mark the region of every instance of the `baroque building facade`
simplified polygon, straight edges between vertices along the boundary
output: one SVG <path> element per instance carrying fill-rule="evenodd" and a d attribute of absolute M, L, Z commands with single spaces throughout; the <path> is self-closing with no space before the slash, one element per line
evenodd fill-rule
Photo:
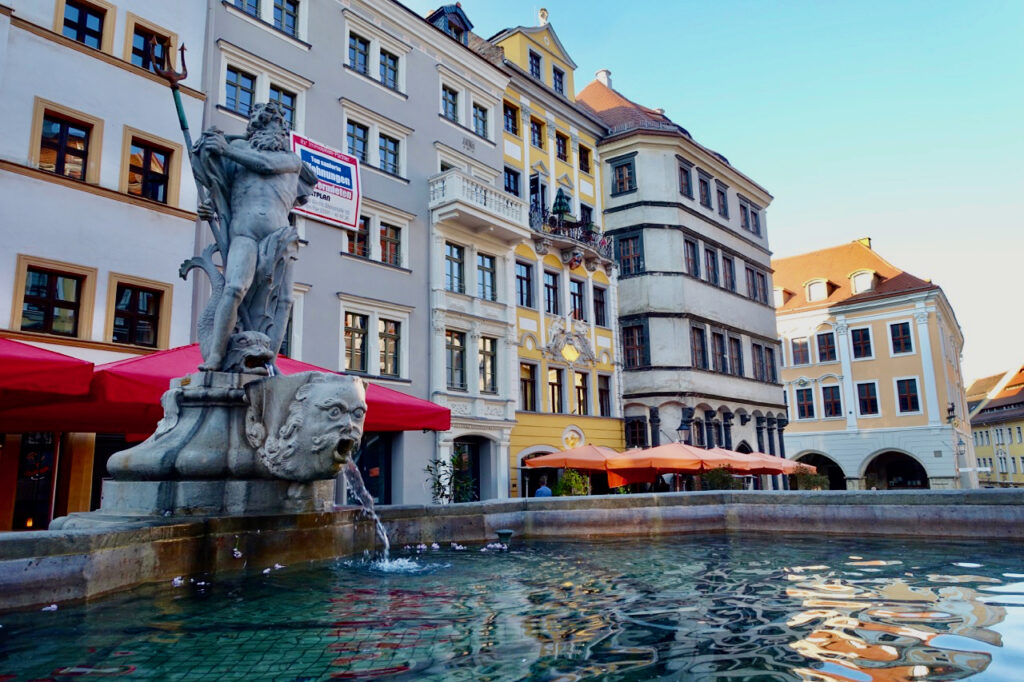
<path fill-rule="evenodd" d="M 960 364 L 963 337 L 952 308 L 940 287 L 901 270 L 872 250 L 870 238 L 773 261 L 778 325 L 785 352 L 784 382 L 789 412 L 787 447 L 795 459 L 812 464 L 828 476 L 833 489 L 956 488 L 977 486 L 976 467 Z"/>
<path fill-rule="evenodd" d="M 0 205 L 4 248 L 0 257 L 0 335 L 100 364 L 190 342 L 192 286 L 178 279 L 178 266 L 193 250 L 196 196 L 174 106 L 165 81 L 154 73 L 155 66 L 178 66 L 177 46 L 188 41 L 197 64 L 203 61 L 205 3 L 168 4 L 129 0 L 116 3 L 75 0 L 12 0 L 0 8 Z M 46 527 L 52 517 L 97 507 L 106 457 L 125 445 L 124 435 L 43 432 L 5 435 L 0 448 L 0 530 Z M 182 106 L 193 121 L 201 122 L 204 100 L 199 68 L 181 83 Z M 157 40 L 152 53 L 145 48 L 150 39 Z"/>
<path fill-rule="evenodd" d="M 770 294 L 772 283 L 765 211 L 773 197 L 719 154 L 696 142 L 688 132 L 659 111 L 633 102 L 612 87 L 611 73 L 604 69 L 576 97 L 606 124 L 609 133 L 598 143 L 603 172 L 604 220 L 607 233 L 614 236 L 619 282 L 617 311 L 623 355 L 622 394 L 626 447 L 643 447 L 677 439 L 679 430 L 690 443 L 786 456 L 782 436 L 787 417 L 777 370 L 778 343 Z"/>

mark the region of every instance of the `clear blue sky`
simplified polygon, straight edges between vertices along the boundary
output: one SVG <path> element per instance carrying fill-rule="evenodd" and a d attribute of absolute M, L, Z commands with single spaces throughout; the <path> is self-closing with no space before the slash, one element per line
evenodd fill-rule
<path fill-rule="evenodd" d="M 537 9 L 548 8 L 550 22 L 577 64 L 576 91 L 591 81 L 597 68 L 611 69 L 614 88 L 643 105 L 665 108 L 667 115 L 769 190 L 776 198 L 767 212 L 770 246 L 777 256 L 788 256 L 870 235 L 875 250 L 899 268 L 943 286 L 965 334 L 964 371 L 966 381 L 1024 364 L 1024 15 L 1023 0 L 784 1 L 548 0 L 542 2 L 461 0 L 477 34 L 487 37 L 508 26 L 537 24 Z M 406 4 L 421 15 L 442 4 L 424 0 L 407 0 Z"/>

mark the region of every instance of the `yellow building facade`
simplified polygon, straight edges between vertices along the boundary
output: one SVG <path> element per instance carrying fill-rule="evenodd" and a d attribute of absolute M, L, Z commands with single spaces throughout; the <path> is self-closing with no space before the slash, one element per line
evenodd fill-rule
<path fill-rule="evenodd" d="M 1016 372 L 1009 372 L 999 377 L 989 390 L 983 391 L 976 402 L 972 399 L 971 423 L 973 444 L 975 449 L 979 470 L 979 485 L 986 487 L 1024 487 L 1024 366 Z M 987 380 L 983 379 L 973 383 L 967 394 L 972 398 L 977 386 Z"/>
<path fill-rule="evenodd" d="M 789 413 L 785 447 L 794 459 L 807 462 L 829 476 L 832 489 L 952 488 L 977 486 L 975 459 L 967 417 L 967 403 L 960 367 L 963 339 L 953 311 L 940 287 L 902 271 L 878 256 L 867 239 L 840 246 L 773 261 L 778 328 L 782 341 L 784 366 L 781 370 Z"/>
<path fill-rule="evenodd" d="M 603 125 L 575 102 L 574 65 L 542 10 L 538 26 L 505 29 L 477 49 L 503 67 L 511 78 L 503 100 L 504 190 L 529 202 L 532 238 L 515 250 L 515 279 L 519 390 L 516 426 L 512 428 L 509 464 L 510 497 L 532 495 L 539 473 L 522 469 L 525 458 L 587 444 L 624 448 L 620 400 L 620 363 L 616 332 L 617 290 L 611 240 L 604 237 L 601 222 L 601 171 L 596 142 L 604 132 Z"/>

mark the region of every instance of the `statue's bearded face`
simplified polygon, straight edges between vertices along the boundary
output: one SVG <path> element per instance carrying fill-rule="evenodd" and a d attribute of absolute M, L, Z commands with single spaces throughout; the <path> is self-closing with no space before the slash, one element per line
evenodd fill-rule
<path fill-rule="evenodd" d="M 257 150 L 282 151 L 288 151 L 289 145 L 288 124 L 281 109 L 275 101 L 264 104 L 258 104 L 253 107 L 250 116 L 247 132 L 250 144 Z"/>

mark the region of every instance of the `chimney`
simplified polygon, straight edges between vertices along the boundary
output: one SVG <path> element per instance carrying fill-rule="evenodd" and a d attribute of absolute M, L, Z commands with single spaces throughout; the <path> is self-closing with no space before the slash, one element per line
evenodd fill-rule
<path fill-rule="evenodd" d="M 658 108 L 654 109 L 655 113 L 664 116 L 665 112 L 665 108 Z"/>
<path fill-rule="evenodd" d="M 865 237 L 855 240 L 869 249 L 872 249 L 871 242 L 871 237 Z"/>
<path fill-rule="evenodd" d="M 545 8 L 541 8 L 538 13 L 538 26 L 544 26 L 548 24 L 548 19 L 549 13 Z"/>
<path fill-rule="evenodd" d="M 612 86 L 611 75 L 611 71 L 607 69 L 601 69 L 596 72 L 596 76 L 597 80 L 610 89 Z"/>

